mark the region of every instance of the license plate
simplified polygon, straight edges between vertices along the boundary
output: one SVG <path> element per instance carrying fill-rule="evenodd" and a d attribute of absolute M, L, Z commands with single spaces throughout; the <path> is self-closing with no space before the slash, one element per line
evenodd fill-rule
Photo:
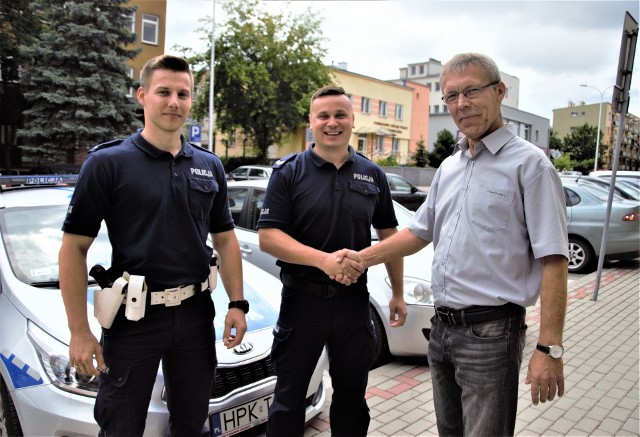
<path fill-rule="evenodd" d="M 234 435 L 263 423 L 267 421 L 268 415 L 268 410 L 274 395 L 271 394 L 266 396 L 220 412 L 212 413 L 209 418 L 210 424 L 211 435 L 215 437 L 224 437 Z"/>

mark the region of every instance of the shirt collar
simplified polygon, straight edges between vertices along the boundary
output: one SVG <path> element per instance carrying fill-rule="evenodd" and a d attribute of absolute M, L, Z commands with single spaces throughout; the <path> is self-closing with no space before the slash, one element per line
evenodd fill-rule
<path fill-rule="evenodd" d="M 482 150 L 486 148 L 494 155 L 498 153 L 503 146 L 516 136 L 515 131 L 515 125 L 507 124 L 486 136 L 476 144 L 476 155 Z M 464 153 L 469 149 L 468 140 L 466 137 L 458 142 L 457 147 Z"/>
<path fill-rule="evenodd" d="M 320 167 L 328 162 L 315 153 L 313 150 L 315 146 L 315 143 L 313 143 L 309 146 L 308 150 L 313 161 L 316 166 Z M 349 155 L 345 163 L 354 161 L 355 153 L 354 149 L 349 145 L 348 150 Z"/>
<path fill-rule="evenodd" d="M 133 138 L 133 142 L 142 150 L 153 157 L 157 158 L 167 152 L 156 147 L 152 144 L 147 141 L 141 134 L 143 128 L 139 128 Z M 188 143 L 183 135 L 180 135 L 181 145 L 182 143 L 181 150 L 176 156 L 192 157 L 194 153 L 192 145 Z"/>

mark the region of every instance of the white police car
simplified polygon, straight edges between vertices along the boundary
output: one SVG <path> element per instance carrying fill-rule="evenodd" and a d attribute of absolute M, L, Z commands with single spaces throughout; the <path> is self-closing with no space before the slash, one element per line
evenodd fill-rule
<path fill-rule="evenodd" d="M 72 192 L 73 176 L 50 176 L 4 177 L 0 178 L 3 189 L 0 195 L 0 288 L 0 436 L 98 435 L 98 428 L 93 418 L 93 407 L 97 389 L 97 381 L 82 375 L 76 375 L 68 360 L 69 333 L 65 311 L 58 282 L 58 255 L 62 234 L 61 227 Z M 248 330 L 241 345 L 229 351 L 219 342 L 226 311 L 221 311 L 216 320 L 218 365 L 216 381 L 211 393 L 209 424 L 212 436 L 231 435 L 265 422 L 276 379 L 270 359 L 273 326 L 277 319 L 281 284 L 277 279 L 248 263 L 243 263 L 245 297 L 250 301 L 251 310 L 247 316 Z M 145 435 L 162 435 L 166 434 L 168 415 L 164 396 L 163 379 L 160 367 L 148 412 Z M 323 410 L 326 395 L 322 377 L 327 362 L 323 353 L 309 387 L 306 402 L 306 420 L 310 420 Z M 88 267 L 98 263 L 106 267 L 110 264 L 110 247 L 104 226 L 89 252 Z M 93 292 L 98 286 L 90 282 L 88 286 L 89 313 L 93 332 L 99 338 L 100 328 L 93 316 Z M 226 309 L 228 299 L 220 280 L 212 296 L 217 308 Z M 20 185 L 9 189 L 6 184 Z"/>

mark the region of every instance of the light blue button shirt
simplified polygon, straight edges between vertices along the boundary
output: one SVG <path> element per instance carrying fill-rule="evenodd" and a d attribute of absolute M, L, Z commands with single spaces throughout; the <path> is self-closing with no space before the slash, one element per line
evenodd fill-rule
<path fill-rule="evenodd" d="M 408 229 L 419 238 L 434 242 L 434 257 L 432 269 L 432 287 L 436 305 L 459 309 L 474 305 L 496 306 L 511 302 L 524 306 L 534 305 L 539 295 L 542 274 L 540 258 L 557 254 L 568 257 L 568 245 L 565 197 L 561 181 L 553 165 L 539 148 L 512 133 L 508 125 L 482 139 L 475 147 L 475 155 L 471 156 L 466 138 L 459 143 L 460 150 L 443 162 L 435 175 L 426 202 L 418 209 Z"/>

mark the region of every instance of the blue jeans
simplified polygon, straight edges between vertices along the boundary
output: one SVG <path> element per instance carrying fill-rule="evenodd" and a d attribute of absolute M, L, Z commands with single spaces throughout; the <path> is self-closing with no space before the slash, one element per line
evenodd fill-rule
<path fill-rule="evenodd" d="M 201 292 L 174 307 L 166 307 L 162 305 L 147 306 L 144 317 L 138 321 L 130 321 L 125 318 L 123 305 L 110 329 L 103 329 L 102 340 L 103 355 L 109 370 L 109 375 L 101 374 L 99 378 L 99 389 L 94 409 L 94 416 L 101 429 L 100 436 L 141 436 L 144 431 L 146 418 L 153 387 L 161 359 L 169 412 L 169 433 L 173 436 L 200 436 L 208 416 L 208 407 L 215 370 L 215 340 L 213 322 L 215 311 L 209 292 Z"/>
<path fill-rule="evenodd" d="M 327 349 L 333 392 L 330 412 L 331 436 L 366 436 L 370 420 L 369 410 L 365 400 L 368 373 L 373 361 L 375 335 L 369 308 L 369 295 L 365 290 L 345 296 L 326 298 L 304 293 L 284 286 L 279 319 L 274 331 L 272 357 L 277 377 L 277 381 L 267 427 L 267 437 L 295 437 L 304 435 L 305 399 L 311 376 L 325 345 Z"/>
<path fill-rule="evenodd" d="M 440 436 L 510 436 L 514 435 L 518 396 L 518 379 L 523 356 L 526 328 L 525 311 L 522 307 L 509 317 L 493 321 L 466 325 L 450 325 L 433 316 L 428 351 L 428 360 L 431 371 L 438 432 Z"/>

